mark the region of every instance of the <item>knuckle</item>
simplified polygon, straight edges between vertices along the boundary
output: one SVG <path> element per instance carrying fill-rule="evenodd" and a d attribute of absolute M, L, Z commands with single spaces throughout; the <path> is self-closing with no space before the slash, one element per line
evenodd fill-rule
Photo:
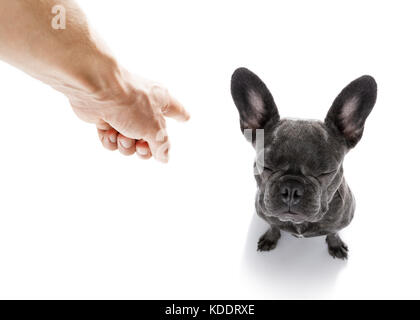
<path fill-rule="evenodd" d="M 150 91 L 150 96 L 152 100 L 155 105 L 161 107 L 165 107 L 169 105 L 169 94 L 168 90 L 164 87 L 158 84 L 155 84 L 151 86 Z"/>

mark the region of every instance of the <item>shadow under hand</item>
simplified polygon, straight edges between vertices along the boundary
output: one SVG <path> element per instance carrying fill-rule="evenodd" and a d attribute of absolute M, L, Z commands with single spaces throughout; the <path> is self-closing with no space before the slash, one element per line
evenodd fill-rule
<path fill-rule="evenodd" d="M 254 214 L 249 229 L 246 244 L 243 264 L 246 275 L 256 282 L 258 286 L 262 286 L 265 294 L 274 294 L 276 298 L 297 298 L 302 298 L 319 297 L 320 294 L 328 292 L 333 288 L 338 274 L 346 265 L 346 261 L 334 259 L 328 254 L 327 245 L 325 241 L 325 237 L 303 238 L 297 238 L 283 231 L 276 248 L 268 252 L 257 252 L 257 241 L 269 227 L 267 223 Z"/>

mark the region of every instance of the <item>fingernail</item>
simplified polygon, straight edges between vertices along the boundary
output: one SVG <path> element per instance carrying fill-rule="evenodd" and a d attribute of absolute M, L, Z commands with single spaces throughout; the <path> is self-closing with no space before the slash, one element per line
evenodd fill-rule
<path fill-rule="evenodd" d="M 131 140 L 121 140 L 120 142 L 123 147 L 127 149 L 131 148 L 133 144 L 133 141 Z"/>
<path fill-rule="evenodd" d="M 116 134 L 112 134 L 110 135 L 109 136 L 109 140 L 111 143 L 115 143 L 117 139 Z"/>
<path fill-rule="evenodd" d="M 138 148 L 137 151 L 138 154 L 141 155 L 146 155 L 148 154 L 148 150 L 144 148 Z"/>

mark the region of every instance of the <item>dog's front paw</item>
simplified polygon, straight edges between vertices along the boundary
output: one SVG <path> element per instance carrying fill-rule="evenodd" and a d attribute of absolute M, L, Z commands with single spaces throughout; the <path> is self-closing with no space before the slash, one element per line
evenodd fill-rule
<path fill-rule="evenodd" d="M 258 242 L 258 251 L 269 251 L 275 248 L 280 237 L 280 231 L 276 229 L 271 228 L 262 236 L 260 238 Z"/>
<path fill-rule="evenodd" d="M 277 244 L 277 241 L 272 241 L 274 240 L 267 239 L 263 236 L 259 239 L 258 246 L 258 251 L 269 251 L 275 248 Z"/>
<path fill-rule="evenodd" d="M 337 247 L 330 247 L 329 245 L 328 250 L 329 254 L 334 258 L 337 258 L 345 260 L 348 258 L 348 247 L 343 243 L 341 246 Z"/>
<path fill-rule="evenodd" d="M 334 234 L 332 235 L 328 235 L 326 240 L 328 245 L 328 251 L 330 255 L 334 258 L 338 258 L 344 260 L 348 258 L 348 248 L 346 244 L 342 241 L 338 234 Z"/>

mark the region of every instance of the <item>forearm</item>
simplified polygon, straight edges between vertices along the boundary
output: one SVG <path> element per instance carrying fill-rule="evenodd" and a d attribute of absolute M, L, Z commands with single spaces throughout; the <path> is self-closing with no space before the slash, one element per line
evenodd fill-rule
<path fill-rule="evenodd" d="M 0 58 L 61 91 L 65 92 L 72 89 L 94 92 L 100 91 L 105 86 L 113 86 L 109 82 L 114 83 L 119 74 L 119 67 L 106 47 L 89 26 L 83 13 L 73 0 L 0 0 Z M 55 15 L 51 9 L 56 5 L 62 5 L 65 9 L 65 29 L 53 28 L 52 21 Z"/>
<path fill-rule="evenodd" d="M 66 95 L 75 113 L 80 119 L 96 125 L 101 142 L 109 150 L 119 150 L 122 154 L 130 155 L 136 152 L 145 160 L 153 156 L 157 159 L 164 162 L 168 161 L 169 146 L 164 115 L 183 121 L 188 120 L 189 116 L 185 109 L 172 97 L 164 87 L 152 81 L 136 77 L 120 67 L 103 43 L 90 27 L 83 13 L 73 0 L 0 0 L 0 58 L 53 87 Z M 53 19 L 58 16 L 52 9 L 58 5 L 65 9 L 65 27 Z"/>

